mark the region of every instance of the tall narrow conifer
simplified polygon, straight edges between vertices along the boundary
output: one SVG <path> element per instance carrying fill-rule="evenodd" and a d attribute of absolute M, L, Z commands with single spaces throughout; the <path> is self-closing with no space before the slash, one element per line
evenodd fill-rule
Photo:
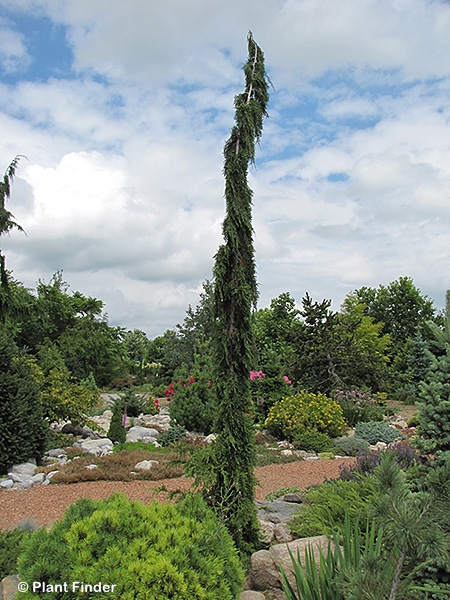
<path fill-rule="evenodd" d="M 2 180 L 0 180 L 0 236 L 10 232 L 14 228 L 23 231 L 22 227 L 14 221 L 12 213 L 6 209 L 6 200 L 10 198 L 11 192 L 11 186 L 19 161 L 22 156 L 18 155 L 12 160 L 5 173 Z M 2 253 L 0 248 L 0 321 L 4 322 L 7 308 L 8 292 L 8 273 L 6 269 L 5 257 Z"/>
<path fill-rule="evenodd" d="M 238 547 L 244 552 L 250 552 L 258 542 L 258 530 L 254 497 L 255 480 L 253 471 L 255 464 L 255 448 L 253 427 L 249 415 L 250 407 L 249 373 L 252 367 L 252 351 L 251 315 L 258 297 L 255 268 L 251 218 L 252 193 L 247 180 L 249 164 L 254 163 L 255 147 L 261 136 L 268 102 L 268 80 L 265 70 L 263 53 L 249 31 L 248 40 L 248 59 L 243 69 L 245 76 L 245 91 L 235 97 L 235 124 L 224 147 L 224 165 L 226 214 L 223 225 L 224 244 L 218 250 L 214 266 L 216 331 L 215 338 L 215 384 L 218 401 L 217 439 L 215 449 L 216 477 L 210 496 L 215 505 L 220 507 L 228 527 Z"/>

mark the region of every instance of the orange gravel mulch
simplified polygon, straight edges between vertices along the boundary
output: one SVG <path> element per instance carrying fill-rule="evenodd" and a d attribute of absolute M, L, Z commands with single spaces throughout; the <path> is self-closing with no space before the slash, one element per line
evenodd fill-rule
<path fill-rule="evenodd" d="M 157 481 L 114 482 L 108 481 L 85 482 L 73 484 L 53 484 L 46 486 L 38 486 L 25 490 L 0 490 L 0 530 L 12 529 L 28 518 L 39 526 L 48 526 L 61 518 L 67 508 L 81 497 L 89 497 L 93 499 L 107 498 L 114 493 L 121 492 L 131 499 L 149 503 L 156 498 L 163 499 L 166 495 L 162 493 L 155 494 L 155 489 L 164 485 L 168 491 L 180 490 L 187 491 L 193 482 L 190 478 L 176 478 Z M 256 500 L 262 500 L 270 493 L 285 487 L 296 487 L 302 489 L 322 483 L 326 478 L 331 479 L 337 478 L 339 474 L 339 466 L 343 463 L 349 464 L 355 460 L 353 458 L 342 459 L 305 461 L 300 461 L 283 464 L 274 464 L 263 467 L 256 468 L 255 474 L 260 484 L 256 489 Z"/>

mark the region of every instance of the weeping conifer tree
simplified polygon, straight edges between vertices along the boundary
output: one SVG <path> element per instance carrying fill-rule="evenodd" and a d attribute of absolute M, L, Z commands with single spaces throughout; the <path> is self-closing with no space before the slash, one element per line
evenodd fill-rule
<path fill-rule="evenodd" d="M 251 218 L 252 191 L 249 187 L 247 179 L 249 164 L 254 163 L 255 147 L 261 136 L 269 97 L 268 90 L 269 86 L 264 64 L 264 55 L 249 31 L 248 40 L 248 59 L 244 67 L 245 81 L 245 91 L 235 97 L 235 124 L 224 147 L 224 165 L 226 214 L 223 225 L 224 244 L 220 247 L 215 258 L 214 276 L 215 280 L 215 386 L 218 400 L 217 439 L 214 450 L 215 480 L 209 496 L 215 506 L 219 507 L 238 548 L 245 553 L 251 552 L 258 543 L 258 527 L 254 502 L 254 487 L 255 444 L 252 422 L 248 415 L 250 407 L 249 371 L 253 368 L 252 359 L 253 350 L 251 324 L 251 314 L 256 305 L 258 295 L 255 268 Z"/>
<path fill-rule="evenodd" d="M 10 198 L 11 192 L 11 186 L 19 161 L 23 157 L 19 155 L 12 160 L 5 173 L 3 178 L 0 182 L 0 236 L 8 233 L 14 228 L 23 231 L 22 227 L 14 221 L 12 213 L 6 209 L 6 200 Z M 4 322 L 7 310 L 9 289 L 8 282 L 8 273 L 6 269 L 5 257 L 0 251 L 0 322 Z"/>

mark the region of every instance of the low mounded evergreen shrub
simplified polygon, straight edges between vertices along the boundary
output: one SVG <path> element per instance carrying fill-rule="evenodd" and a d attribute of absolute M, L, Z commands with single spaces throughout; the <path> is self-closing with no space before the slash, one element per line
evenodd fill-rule
<path fill-rule="evenodd" d="M 180 440 L 185 438 L 188 432 L 184 427 L 179 425 L 175 425 L 170 427 L 167 431 L 158 436 L 157 441 L 162 446 L 167 446 Z"/>
<path fill-rule="evenodd" d="M 333 443 L 329 435 L 312 429 L 306 429 L 296 433 L 293 437 L 293 441 L 296 448 L 307 451 L 322 452 L 333 450 Z"/>
<path fill-rule="evenodd" d="M 0 531 L 0 581 L 7 576 L 17 574 L 17 560 L 22 550 L 23 543 L 31 534 L 31 530 L 26 530 L 19 528 L 6 531 Z"/>
<path fill-rule="evenodd" d="M 347 437 L 345 438 L 341 438 L 334 441 L 335 446 L 341 450 L 345 455 L 354 457 L 370 451 L 370 447 L 369 443 L 365 440 L 361 438 L 353 437 Z"/>
<path fill-rule="evenodd" d="M 93 585 L 99 582 L 116 586 L 112 592 L 94 594 L 96 598 L 138 598 L 144 600 L 206 600 L 234 600 L 242 588 L 243 572 L 232 540 L 225 527 L 197 495 L 188 496 L 176 505 L 156 502 L 146 505 L 126 499 L 123 495 L 115 495 L 106 500 L 95 501 L 88 499 L 81 499 L 69 508 L 64 517 L 48 531 L 43 529 L 32 534 L 18 562 L 21 581 L 27 582 L 31 588 L 32 582 L 44 582 L 51 585 L 77 581 Z M 49 600 L 67 596 L 57 591 L 48 591 L 44 596 Z M 69 598 L 94 597 L 79 591 L 70 591 Z M 29 591 L 20 595 L 23 600 L 37 596 Z"/>
<path fill-rule="evenodd" d="M 382 421 L 371 421 L 373 422 L 358 423 L 355 428 L 355 437 L 357 437 L 366 440 L 369 444 L 373 445 L 380 441 L 389 444 L 399 438 L 406 439 L 406 436 L 395 428 Z"/>
<path fill-rule="evenodd" d="M 304 492 L 306 502 L 302 506 L 301 513 L 289 521 L 289 527 L 294 536 L 299 538 L 320 535 L 331 536 L 335 530 L 343 528 L 346 512 L 352 520 L 360 519 L 360 523 L 366 523 L 370 503 L 376 491 L 373 476 L 368 476 L 356 481 L 331 480 L 317 486 L 310 488 Z"/>
<path fill-rule="evenodd" d="M 306 429 L 315 430 L 333 437 L 341 433 L 345 425 L 342 409 L 336 401 L 320 393 L 315 394 L 305 391 L 282 399 L 272 405 L 265 423 L 266 428 L 277 437 L 293 440 Z"/>

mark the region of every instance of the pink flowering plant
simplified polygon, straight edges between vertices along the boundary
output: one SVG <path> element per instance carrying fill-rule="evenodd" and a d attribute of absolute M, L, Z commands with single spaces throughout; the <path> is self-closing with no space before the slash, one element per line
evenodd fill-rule
<path fill-rule="evenodd" d="M 249 375 L 252 400 L 255 411 L 256 420 L 260 422 L 264 421 L 271 406 L 278 400 L 283 397 L 291 394 L 292 383 L 286 375 L 281 375 L 277 373 L 273 374 L 266 373 L 261 370 L 252 370 Z"/>

